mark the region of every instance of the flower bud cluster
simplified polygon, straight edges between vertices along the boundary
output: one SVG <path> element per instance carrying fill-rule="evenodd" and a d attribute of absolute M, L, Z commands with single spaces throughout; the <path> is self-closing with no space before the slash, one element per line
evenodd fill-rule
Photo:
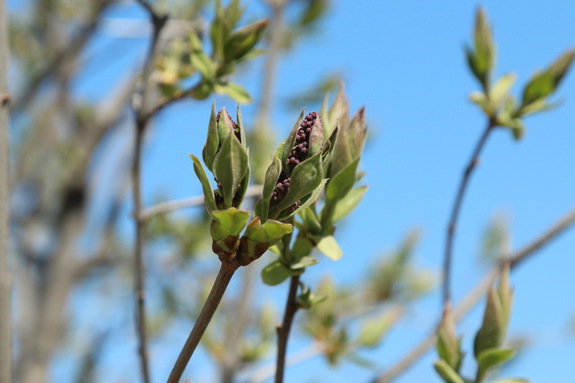
<path fill-rule="evenodd" d="M 300 125 L 300 128 L 297 132 L 295 138 L 295 144 L 293 148 L 290 153 L 290 155 L 286 161 L 286 165 L 295 167 L 303 161 L 306 157 L 309 151 L 309 146 L 310 134 L 315 123 L 318 118 L 321 121 L 320 115 L 316 112 L 311 112 L 305 117 Z"/>
<path fill-rule="evenodd" d="M 236 122 L 234 121 L 229 113 L 230 112 L 225 111 L 226 114 L 228 118 L 231 122 L 233 131 L 234 131 L 234 134 L 239 141 L 241 142 L 241 137 L 240 130 Z M 218 112 L 216 116 L 216 123 L 218 123 L 220 121 L 221 111 L 218 111 Z"/>

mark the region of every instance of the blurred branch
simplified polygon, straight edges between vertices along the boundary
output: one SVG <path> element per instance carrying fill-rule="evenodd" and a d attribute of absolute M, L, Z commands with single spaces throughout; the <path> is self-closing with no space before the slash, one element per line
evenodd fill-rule
<path fill-rule="evenodd" d="M 477 166 L 479 161 L 479 157 L 485 145 L 490 134 L 495 129 L 495 120 L 491 118 L 488 122 L 486 127 L 475 148 L 462 176 L 452 210 L 447 230 L 447 235 L 444 255 L 443 276 L 443 284 L 442 288 L 443 302 L 444 309 L 451 304 L 450 278 L 451 270 L 453 247 L 454 240 L 459 214 L 469 181 L 473 172 Z"/>
<path fill-rule="evenodd" d="M 61 51 L 54 54 L 52 59 L 48 63 L 36 76 L 31 79 L 20 96 L 15 100 L 13 108 L 16 115 L 22 109 L 38 94 L 38 90 L 44 82 L 56 74 L 63 65 L 68 65 L 73 57 L 77 56 L 82 50 L 93 35 L 101 21 L 101 16 L 107 7 L 116 0 L 98 0 L 93 2 L 95 7 L 85 27 L 69 42 L 63 45 L 64 47 Z"/>
<path fill-rule="evenodd" d="M 144 222 L 140 217 L 142 209 L 142 181 L 141 176 L 143 140 L 148 121 L 145 117 L 148 106 L 148 99 L 151 87 L 150 79 L 153 68 L 154 60 L 159 39 L 162 30 L 169 16 L 159 16 L 145 0 L 136 0 L 148 11 L 153 30 L 148 55 L 144 62 L 142 73 L 142 90 L 139 105 L 134 106 L 135 117 L 134 148 L 131 176 L 134 206 L 135 242 L 134 246 L 135 278 L 135 289 L 137 304 L 136 325 L 139 343 L 139 356 L 141 373 L 145 383 L 150 383 L 147 349 L 144 272 L 143 259 L 144 235 Z"/>
<path fill-rule="evenodd" d="M 550 229 L 519 251 L 507 258 L 506 257 L 496 266 L 489 273 L 471 292 L 466 295 L 458 306 L 454 309 L 454 317 L 457 322 L 461 321 L 479 302 L 485 295 L 500 273 L 502 267 L 505 261 L 509 263 L 512 270 L 522 262 L 553 240 L 575 223 L 575 209 L 568 214 L 553 225 Z M 429 349 L 433 347 L 436 341 L 436 333 L 435 329 L 428 337 L 423 340 L 403 358 L 381 375 L 373 380 L 374 383 L 388 383 L 407 370 L 414 363 L 422 357 Z"/>
<path fill-rule="evenodd" d="M 314 342 L 309 345 L 287 356 L 285 364 L 287 368 L 301 363 L 321 354 L 322 352 L 322 347 L 320 342 Z M 273 377 L 276 369 L 276 363 L 270 363 L 260 368 L 251 374 L 247 381 L 250 383 L 261 383 L 269 378 Z"/>
<path fill-rule="evenodd" d="M 12 354 L 11 307 L 11 277 L 8 267 L 9 235 L 10 225 L 9 221 L 10 209 L 10 195 L 9 184 L 10 180 L 9 153 L 9 103 L 10 97 L 8 93 L 8 71 L 9 51 L 7 18 L 5 0 L 0 0 L 0 382 L 12 383 Z"/>
<path fill-rule="evenodd" d="M 148 220 L 157 215 L 163 214 L 183 209 L 200 206 L 204 205 L 204 199 L 203 195 L 193 197 L 179 200 L 164 202 L 143 210 L 140 216 L 140 220 Z M 256 198 L 260 196 L 263 189 L 263 185 L 251 185 L 246 191 L 245 198 Z"/>

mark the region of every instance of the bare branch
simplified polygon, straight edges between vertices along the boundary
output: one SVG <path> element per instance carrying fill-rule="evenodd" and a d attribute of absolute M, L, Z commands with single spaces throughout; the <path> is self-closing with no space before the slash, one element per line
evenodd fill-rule
<path fill-rule="evenodd" d="M 189 198 L 179 200 L 164 202 L 146 209 L 144 209 L 139 218 L 143 220 L 148 220 L 157 215 L 163 214 L 192 207 L 203 206 L 204 202 L 204 195 L 200 195 Z M 246 191 L 245 198 L 256 198 L 262 195 L 263 185 L 251 185 Z"/>
<path fill-rule="evenodd" d="M 479 163 L 479 157 L 490 134 L 495 129 L 495 120 L 489 119 L 488 123 L 482 135 L 477 143 L 472 155 L 466 167 L 460 182 L 450 217 L 447 229 L 447 234 L 444 257 L 443 274 L 443 302 L 444 310 L 451 302 L 450 281 L 453 247 L 454 240 L 459 214 L 469 181 L 473 172 Z"/>
<path fill-rule="evenodd" d="M 145 0 L 137 1 L 148 11 L 153 29 L 148 55 L 144 63 L 142 73 L 143 89 L 141 93 L 141 103 L 134 107 L 135 116 L 134 149 L 131 174 L 132 188 L 132 193 L 134 204 L 134 221 L 136 234 L 134 247 L 135 279 L 135 292 L 137 303 L 136 325 L 139 343 L 139 357 L 142 376 L 145 383 L 149 383 L 150 379 L 148 362 L 146 324 L 144 270 L 143 259 L 144 237 L 144 221 L 140 219 L 142 208 L 142 181 L 141 177 L 143 140 L 148 120 L 144 117 L 147 112 L 149 95 L 151 88 L 151 83 L 150 79 L 153 68 L 154 60 L 161 31 L 165 25 L 168 18 L 167 16 L 159 16 Z"/>
<path fill-rule="evenodd" d="M 12 383 L 12 367 L 11 294 L 11 278 L 8 266 L 9 235 L 10 195 L 9 184 L 10 180 L 9 173 L 9 140 L 8 136 L 9 114 L 8 77 L 8 67 L 9 53 L 7 19 L 5 1 L 0 0 L 0 94 L 5 95 L 0 103 L 0 382 Z"/>
<path fill-rule="evenodd" d="M 509 262 L 511 270 L 515 269 L 519 264 L 556 238 L 575 223 L 575 209 L 557 222 L 551 228 L 529 244 L 509 257 L 504 259 L 500 264 L 493 268 L 473 290 L 465 296 L 459 305 L 455 308 L 454 313 L 455 320 L 459 322 L 468 314 L 471 309 L 477 305 L 487 292 L 500 273 L 503 262 Z M 426 354 L 427 351 L 435 345 L 436 337 L 435 329 L 433 332 L 393 366 L 385 371 L 382 375 L 373 380 L 374 383 L 388 383 L 403 373 L 414 363 Z"/>

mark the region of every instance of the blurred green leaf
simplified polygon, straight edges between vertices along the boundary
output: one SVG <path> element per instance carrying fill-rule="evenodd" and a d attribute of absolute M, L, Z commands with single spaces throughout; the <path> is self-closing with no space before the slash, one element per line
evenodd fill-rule
<path fill-rule="evenodd" d="M 265 284 L 273 286 L 281 283 L 285 280 L 291 277 L 293 274 L 292 270 L 291 270 L 280 261 L 275 261 L 270 264 L 263 269 L 261 273 L 262 279 Z"/>
<path fill-rule="evenodd" d="M 462 378 L 443 360 L 439 360 L 434 362 L 434 367 L 437 372 L 444 381 L 446 383 L 466 383 L 463 378 Z"/>
<path fill-rule="evenodd" d="M 241 104 L 244 104 L 252 102 L 252 100 L 248 92 L 241 86 L 238 84 L 229 82 L 224 84 L 216 84 L 215 89 L 216 93 L 221 94 L 227 95 L 235 101 Z"/>
<path fill-rule="evenodd" d="M 362 323 L 359 335 L 356 342 L 361 346 L 371 348 L 377 346 L 395 323 L 400 315 L 400 310 L 394 309 L 382 312 L 378 317 L 366 320 Z"/>
<path fill-rule="evenodd" d="M 342 251 L 334 237 L 330 235 L 321 238 L 317 243 L 317 247 L 323 254 L 329 258 L 334 261 L 339 260 L 343 255 Z"/>
<path fill-rule="evenodd" d="M 488 349 L 500 347 L 504 339 L 505 323 L 500 300 L 498 294 L 494 289 L 490 289 L 487 296 L 487 301 L 482 324 L 481 329 L 477 332 L 474 343 L 474 354 L 477 359 L 482 352 Z"/>
<path fill-rule="evenodd" d="M 334 211 L 333 218 L 333 222 L 336 222 L 342 219 L 357 207 L 363 198 L 369 186 L 365 185 L 353 189 L 348 192 L 336 205 Z"/>
<path fill-rule="evenodd" d="M 508 361 L 515 355 L 516 351 L 512 349 L 499 349 L 489 349 L 484 351 L 479 355 L 478 360 L 478 370 L 477 375 L 480 379 L 492 368 L 502 364 Z"/>

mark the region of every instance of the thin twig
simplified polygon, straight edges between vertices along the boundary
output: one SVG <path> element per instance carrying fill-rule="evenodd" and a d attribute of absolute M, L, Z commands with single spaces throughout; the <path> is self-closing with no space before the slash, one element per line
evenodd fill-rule
<path fill-rule="evenodd" d="M 575 209 L 568 214 L 556 223 L 548 230 L 536 239 L 522 249 L 518 251 L 508 258 L 504 258 L 510 263 L 510 269 L 513 270 L 523 261 L 556 238 L 575 223 Z M 423 340 L 403 358 L 390 368 L 385 371 L 386 372 L 372 381 L 375 383 L 388 383 L 406 371 L 409 367 L 423 356 L 436 343 L 436 332 L 434 328 L 431 334 Z M 461 321 L 479 302 L 485 295 L 500 273 L 502 264 L 499 264 L 493 268 L 473 290 L 466 295 L 454 311 L 454 315 L 456 322 Z"/>
<path fill-rule="evenodd" d="M 204 202 L 204 195 L 200 195 L 189 198 L 179 200 L 164 202 L 146 209 L 144 209 L 140 216 L 142 220 L 148 220 L 154 216 L 171 212 L 192 207 L 203 206 Z M 263 189 L 263 185 L 251 185 L 246 191 L 245 198 L 256 198 L 260 196 Z"/>
<path fill-rule="evenodd" d="M 231 262 L 222 262 L 216 279 L 190 334 L 180 353 L 167 381 L 167 383 L 178 383 L 189 361 L 201 339 L 223 296 L 229 283 L 235 272 L 240 267 L 239 263 L 233 261 Z"/>
<path fill-rule="evenodd" d="M 0 0 L 0 94 L 2 98 L 0 105 L 0 382 L 12 383 L 12 367 L 11 296 L 11 279 L 8 267 L 9 233 L 9 202 L 10 198 L 9 181 L 9 141 L 8 134 L 9 116 L 8 75 L 7 76 L 9 55 L 7 16 L 5 2 Z"/>
<path fill-rule="evenodd" d="M 151 87 L 150 80 L 155 56 L 160 34 L 168 18 L 167 16 L 159 16 L 145 0 L 136 0 L 148 11 L 153 30 L 148 55 L 143 65 L 142 76 L 143 88 L 139 105 L 135 107 L 135 131 L 134 135 L 135 141 L 131 175 L 134 206 L 135 242 L 134 251 L 135 273 L 135 288 L 137 303 L 136 325 L 139 343 L 139 357 L 142 376 L 145 383 L 150 383 L 149 364 L 147 349 L 146 319 L 145 310 L 145 292 L 143 256 L 145 222 L 140 218 L 142 209 L 142 188 L 141 181 L 142 149 L 144 136 L 147 126 L 148 120 L 143 117 L 147 114 L 149 92 Z"/>
<path fill-rule="evenodd" d="M 495 121 L 490 118 L 482 135 L 478 141 L 461 179 L 448 224 L 444 256 L 443 275 L 443 282 L 442 295 L 444 308 L 450 304 L 451 297 L 450 282 L 451 267 L 453 255 L 453 245 L 459 214 L 466 191 L 468 183 L 474 170 L 478 164 L 480 155 L 490 134 L 495 129 Z"/>
<path fill-rule="evenodd" d="M 285 363 L 287 347 L 290 333 L 294 318 L 296 313 L 299 308 L 299 305 L 297 301 L 297 292 L 299 285 L 300 275 L 296 275 L 291 277 L 289 290 L 283 320 L 281 326 L 277 328 L 278 340 L 278 347 L 276 367 L 275 383 L 282 383 L 284 378 Z"/>

